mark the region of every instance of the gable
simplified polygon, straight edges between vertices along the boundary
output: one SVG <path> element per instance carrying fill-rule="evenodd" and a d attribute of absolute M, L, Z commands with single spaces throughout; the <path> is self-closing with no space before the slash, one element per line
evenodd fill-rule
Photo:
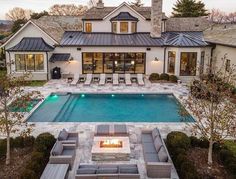
<path fill-rule="evenodd" d="M 46 41 L 45 42 L 52 46 L 55 44 L 57 44 L 57 42 L 45 32 L 32 22 L 30 21 L 29 21 L 17 32 L 4 44 L 3 43 L 3 47 L 5 46 L 6 50 L 7 49 L 16 45 L 25 37 L 31 37 L 42 38 Z"/>

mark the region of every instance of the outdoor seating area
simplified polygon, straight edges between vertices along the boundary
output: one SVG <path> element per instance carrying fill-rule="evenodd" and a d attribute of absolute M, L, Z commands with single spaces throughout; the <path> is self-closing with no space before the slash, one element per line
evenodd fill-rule
<path fill-rule="evenodd" d="M 57 140 L 52 149 L 48 165 L 46 167 L 40 179 L 53 178 L 64 178 L 87 179 L 100 179 L 104 178 L 111 179 L 122 179 L 155 178 L 172 178 L 179 179 L 176 172 L 173 176 L 174 167 L 171 159 L 165 146 L 165 144 L 157 127 L 152 130 L 141 130 L 140 138 L 140 142 L 138 142 L 142 149 L 145 166 L 134 160 L 132 154 L 135 150 L 132 143 L 132 138 L 127 125 L 123 124 L 97 124 L 89 140 L 85 143 L 90 143 L 89 152 L 86 157 L 90 156 L 86 161 L 81 159 L 83 145 L 80 141 L 79 132 L 69 132 L 64 129 L 60 131 Z M 143 177 L 143 173 L 139 173 L 143 170 L 143 166 L 147 177 Z M 56 172 L 61 167 L 60 173 Z"/>
<path fill-rule="evenodd" d="M 123 83 L 127 86 L 132 86 L 132 83 L 136 83 L 140 86 L 144 86 L 145 84 L 144 78 L 143 74 L 115 74 L 117 73 L 111 74 L 107 74 L 101 73 L 103 74 L 87 74 L 75 75 L 72 81 L 71 82 L 71 78 L 67 78 L 69 79 L 67 80 L 70 85 L 71 86 L 75 86 L 82 83 L 85 86 L 89 86 L 93 83 L 97 83 L 99 86 L 103 86 L 107 83 L 111 83 L 114 86 L 118 86 Z"/>

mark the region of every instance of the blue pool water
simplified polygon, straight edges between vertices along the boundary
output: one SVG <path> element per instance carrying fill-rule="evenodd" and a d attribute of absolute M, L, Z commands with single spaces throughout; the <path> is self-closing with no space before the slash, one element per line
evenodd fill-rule
<path fill-rule="evenodd" d="M 187 122 L 193 122 L 194 120 L 190 115 L 186 117 L 181 117 L 179 113 L 181 105 L 173 95 L 147 94 L 144 95 L 140 94 L 76 94 L 70 94 L 60 95 L 52 94 L 37 108 L 29 118 L 28 121 L 33 122 Z"/>

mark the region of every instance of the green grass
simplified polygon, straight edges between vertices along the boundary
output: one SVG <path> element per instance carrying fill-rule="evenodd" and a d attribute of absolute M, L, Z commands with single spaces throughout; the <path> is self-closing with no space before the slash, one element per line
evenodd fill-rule
<path fill-rule="evenodd" d="M 44 85 L 48 82 L 46 81 L 31 81 L 27 82 L 27 85 L 25 86 L 38 87 L 39 87 Z"/>
<path fill-rule="evenodd" d="M 3 75 L 7 73 L 5 70 L 0 70 L 0 75 Z"/>
<path fill-rule="evenodd" d="M 227 140 L 227 141 L 224 142 L 225 146 L 231 151 L 232 151 L 235 157 L 236 157 L 236 142 Z"/>

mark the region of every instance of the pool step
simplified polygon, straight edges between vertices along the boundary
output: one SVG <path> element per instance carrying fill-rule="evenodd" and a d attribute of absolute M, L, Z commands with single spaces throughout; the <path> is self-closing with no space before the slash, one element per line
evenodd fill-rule
<path fill-rule="evenodd" d="M 63 121 L 65 121 L 66 122 L 69 118 L 76 105 L 75 106 L 77 99 L 78 101 L 78 97 L 79 96 L 75 95 L 74 96 L 71 101 L 71 102 L 63 116 Z"/>
<path fill-rule="evenodd" d="M 74 103 L 73 101 L 75 101 L 77 99 L 75 95 L 70 95 L 70 96 L 63 106 L 62 108 L 58 113 L 54 119 L 54 122 L 59 122 L 64 121 L 67 119 L 65 118 L 67 113 L 68 113 L 68 111 Z"/>

